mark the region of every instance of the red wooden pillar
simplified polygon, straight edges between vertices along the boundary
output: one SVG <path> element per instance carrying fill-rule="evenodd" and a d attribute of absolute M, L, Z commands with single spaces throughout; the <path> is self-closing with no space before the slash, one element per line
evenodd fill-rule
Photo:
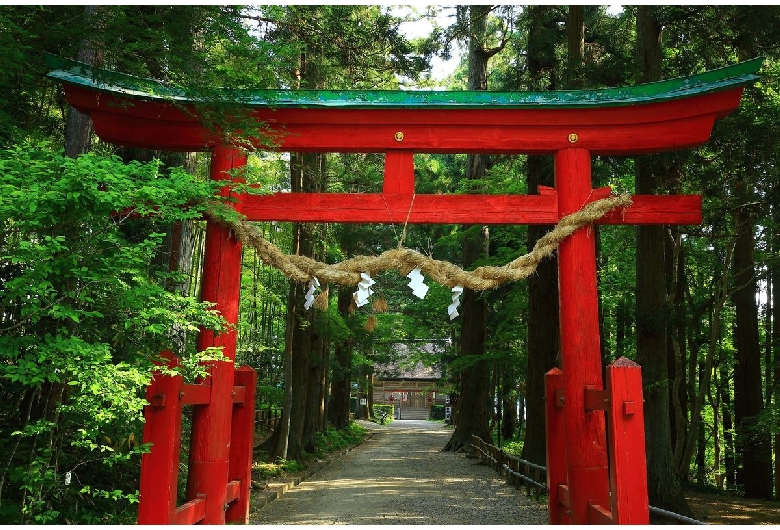
<path fill-rule="evenodd" d="M 561 243 L 558 250 L 561 348 L 563 379 L 563 395 L 565 406 L 568 478 L 571 524 L 588 524 L 589 503 L 610 506 L 604 413 L 600 411 L 586 411 L 584 402 L 585 388 L 603 390 L 599 328 L 595 244 L 592 227 L 583 227 Z M 590 152 L 584 149 L 571 148 L 557 151 L 555 155 L 555 182 L 559 200 L 559 216 L 579 211 L 589 200 L 592 190 Z"/>
<path fill-rule="evenodd" d="M 569 524 L 569 498 L 568 483 L 566 475 L 566 446 L 563 389 L 563 375 L 560 369 L 554 368 L 545 374 L 545 409 L 547 481 L 548 491 L 548 515 L 550 524 Z"/>
<path fill-rule="evenodd" d="M 254 440 L 255 400 L 257 381 L 257 373 L 249 367 L 243 366 L 235 370 L 235 398 L 236 403 L 233 408 L 229 468 L 229 484 L 236 484 L 237 498 L 230 503 L 226 515 L 226 522 L 231 523 L 248 524 L 250 503 L 249 493 L 251 485 L 251 470 L 253 455 Z"/>
<path fill-rule="evenodd" d="M 141 525 L 171 524 L 175 519 L 177 504 L 177 484 L 181 437 L 181 413 L 182 405 L 178 395 L 182 387 L 182 376 L 165 376 L 155 371 L 152 381 L 146 390 L 146 398 L 149 404 L 144 409 L 145 424 L 143 435 L 143 443 L 153 443 L 152 451 L 142 456 L 140 478 L 140 493 L 137 522 Z M 163 352 L 163 356 L 170 359 L 169 366 L 173 368 L 176 364 L 176 359 L 171 352 Z"/>
<path fill-rule="evenodd" d="M 227 494 L 234 378 L 234 364 L 227 361 L 212 364 L 206 383 L 211 384 L 211 401 L 209 405 L 197 406 L 193 408 L 192 432 L 187 489 L 187 499 L 204 498 L 206 503 L 204 524 L 224 524 Z M 202 300 L 216 303 L 216 308 L 232 327 L 237 323 L 239 302 L 241 259 L 241 243 L 229 230 L 209 220 L 207 224 L 203 269 Z M 246 165 L 246 155 L 233 147 L 221 146 L 212 151 L 210 177 L 215 180 L 230 180 L 228 171 Z M 236 332 L 233 327 L 227 332 L 219 335 L 207 330 L 202 330 L 198 339 L 198 349 L 222 346 L 223 355 L 235 360 Z"/>
<path fill-rule="evenodd" d="M 649 517 L 643 403 L 641 366 L 627 359 L 622 357 L 607 367 L 606 377 L 609 396 L 610 481 L 613 494 L 611 511 L 613 522 L 617 524 L 631 524 L 650 525 Z"/>

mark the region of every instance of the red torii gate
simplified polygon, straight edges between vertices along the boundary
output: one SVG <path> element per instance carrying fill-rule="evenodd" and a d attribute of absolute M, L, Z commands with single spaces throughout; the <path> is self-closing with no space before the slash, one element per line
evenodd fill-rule
<path fill-rule="evenodd" d="M 530 92 L 252 91 L 232 92 L 257 121 L 267 125 L 270 138 L 248 140 L 256 149 L 311 152 L 384 152 L 386 156 L 383 193 L 280 193 L 264 196 L 237 196 L 236 209 L 250 220 L 310 222 L 516 224 L 553 224 L 591 202 L 609 195 L 610 189 L 592 189 L 591 157 L 595 155 L 635 155 L 693 147 L 708 141 L 715 120 L 738 108 L 744 85 L 756 79 L 762 60 L 754 60 L 694 76 L 626 88 L 567 92 Z M 558 249 L 562 370 L 553 369 L 547 377 L 548 485 L 550 492 L 550 522 L 584 524 L 591 522 L 648 523 L 641 375 L 637 365 L 623 359 L 609 366 L 607 390 L 601 376 L 595 249 L 591 230 L 583 227 L 562 243 Z M 160 470 L 175 456 L 178 430 L 167 427 L 161 438 L 144 438 L 157 445 L 142 461 L 139 524 L 247 522 L 251 431 L 232 409 L 252 382 L 226 362 L 213 366 L 207 385 L 173 385 L 172 394 L 152 393 L 147 419 L 167 408 L 165 397 L 179 395 L 179 404 L 195 404 L 186 505 L 177 508 L 170 475 Z M 194 102 L 158 83 L 50 57 L 51 77 L 63 82 L 68 103 L 91 116 L 97 135 L 106 142 L 160 150 L 212 151 L 211 179 L 228 180 L 230 170 L 245 165 L 246 156 L 203 125 Z M 555 163 L 555 188 L 542 188 L 539 195 L 424 195 L 415 193 L 413 154 L 426 153 L 553 154 Z M 242 245 L 226 229 L 210 221 L 207 226 L 202 299 L 212 301 L 230 323 L 237 323 Z M 604 216 L 601 224 L 696 224 L 701 222 L 701 196 L 648 196 L 636 195 L 630 208 Z M 226 357 L 235 359 L 235 331 L 218 336 L 203 330 L 198 347 L 221 346 Z M 610 419 L 610 446 L 608 451 L 604 413 Z M 170 416 L 156 426 L 177 421 Z M 234 388 L 236 374 L 245 379 Z"/>

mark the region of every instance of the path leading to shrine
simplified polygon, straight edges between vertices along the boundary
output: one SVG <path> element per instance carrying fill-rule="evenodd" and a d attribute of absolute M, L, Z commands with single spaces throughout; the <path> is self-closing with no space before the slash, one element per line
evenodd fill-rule
<path fill-rule="evenodd" d="M 353 451 L 343 456 L 266 506 L 251 513 L 250 524 L 439 524 L 547 524 L 546 505 L 536 501 L 510 486 L 490 468 L 461 453 L 440 452 L 452 433 L 440 423 L 412 420 L 400 420 L 386 426 L 364 423 L 374 434 L 371 438 Z"/>

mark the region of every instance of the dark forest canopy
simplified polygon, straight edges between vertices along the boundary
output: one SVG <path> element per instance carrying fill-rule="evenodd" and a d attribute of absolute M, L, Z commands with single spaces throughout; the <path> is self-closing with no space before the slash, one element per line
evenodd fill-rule
<path fill-rule="evenodd" d="M 0 6 L 0 47 L 4 52 L 0 102 L 0 520 L 15 523 L 129 523 L 135 521 L 141 445 L 143 393 L 159 353 L 168 347 L 181 355 L 187 379 L 198 377 L 201 361 L 221 358 L 220 351 L 196 351 L 198 328 L 224 329 L 222 317 L 199 300 L 204 234 L 203 211 L 217 192 L 208 180 L 207 154 L 151 152 L 105 144 L 64 100 L 61 85 L 47 78 L 46 53 L 161 82 L 209 100 L 223 87 L 247 89 L 396 90 L 403 88 L 483 89 L 508 92 L 607 88 L 693 75 L 762 56 L 761 80 L 747 87 L 739 109 L 716 123 L 711 140 L 698 148 L 649 157 L 594 157 L 593 183 L 620 192 L 703 195 L 703 222 L 697 226 L 662 227 L 648 234 L 627 226 L 599 227 L 597 241 L 602 354 L 605 365 L 624 355 L 644 365 L 646 407 L 655 414 L 647 426 L 651 504 L 686 514 L 687 507 L 676 484 L 694 483 L 755 498 L 778 498 L 780 326 L 774 326 L 774 303 L 780 282 L 778 156 L 780 6 L 625 6 L 619 13 L 604 6 L 456 6 L 436 17 L 439 6 L 404 12 L 384 6 Z M 523 449 L 524 458 L 545 464 L 539 393 L 543 373 L 559 364 L 555 262 L 532 279 L 486 292 L 473 301 L 483 317 L 449 320 L 450 289 L 432 282 L 424 300 L 409 295 L 408 279 L 391 272 L 376 277 L 375 304 L 352 306 L 354 288 L 330 287 L 324 309 L 304 310 L 306 286 L 295 285 L 244 247 L 237 364 L 251 365 L 259 374 L 258 407 L 280 409 L 302 403 L 301 422 L 271 436 L 263 448 L 268 459 L 304 460 L 317 446 L 317 432 L 349 423 L 350 396 L 371 396 L 374 366 L 395 364 L 400 342 L 409 362 L 437 367 L 447 394 L 468 395 L 469 375 L 479 371 L 485 382 L 481 430 Z M 394 225 L 257 223 L 256 228 L 278 247 L 330 263 L 403 246 L 460 266 L 502 265 L 527 252 L 541 233 L 525 226 L 467 227 L 456 225 Z M 553 182 L 551 157 L 438 155 L 414 155 L 417 193 L 528 193 Z M 278 154 L 252 151 L 245 178 L 265 190 L 375 191 L 382 189 L 383 156 L 375 154 Z M 430 33 L 409 39 L 402 18 L 429 20 Z M 433 79 L 431 66 L 450 56 L 460 65 L 446 79 Z M 302 393 L 327 395 L 322 413 L 306 410 Z M 140 205 L 154 205 L 153 219 L 114 215 Z M 307 369 L 290 365 L 292 349 L 311 361 Z M 482 342 L 476 353 L 464 352 L 464 340 Z M 324 377 L 307 377 L 319 366 Z"/>

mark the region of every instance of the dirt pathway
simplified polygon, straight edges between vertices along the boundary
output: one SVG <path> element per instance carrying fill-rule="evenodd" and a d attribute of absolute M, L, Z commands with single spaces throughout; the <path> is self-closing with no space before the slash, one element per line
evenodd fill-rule
<path fill-rule="evenodd" d="M 440 424 L 424 421 L 396 421 L 388 426 L 366 424 L 374 433 L 371 439 L 343 457 L 337 459 L 318 473 L 250 516 L 250 524 L 545 524 L 547 520 L 546 507 L 505 484 L 504 480 L 491 469 L 464 455 L 439 452 L 452 433 Z"/>

